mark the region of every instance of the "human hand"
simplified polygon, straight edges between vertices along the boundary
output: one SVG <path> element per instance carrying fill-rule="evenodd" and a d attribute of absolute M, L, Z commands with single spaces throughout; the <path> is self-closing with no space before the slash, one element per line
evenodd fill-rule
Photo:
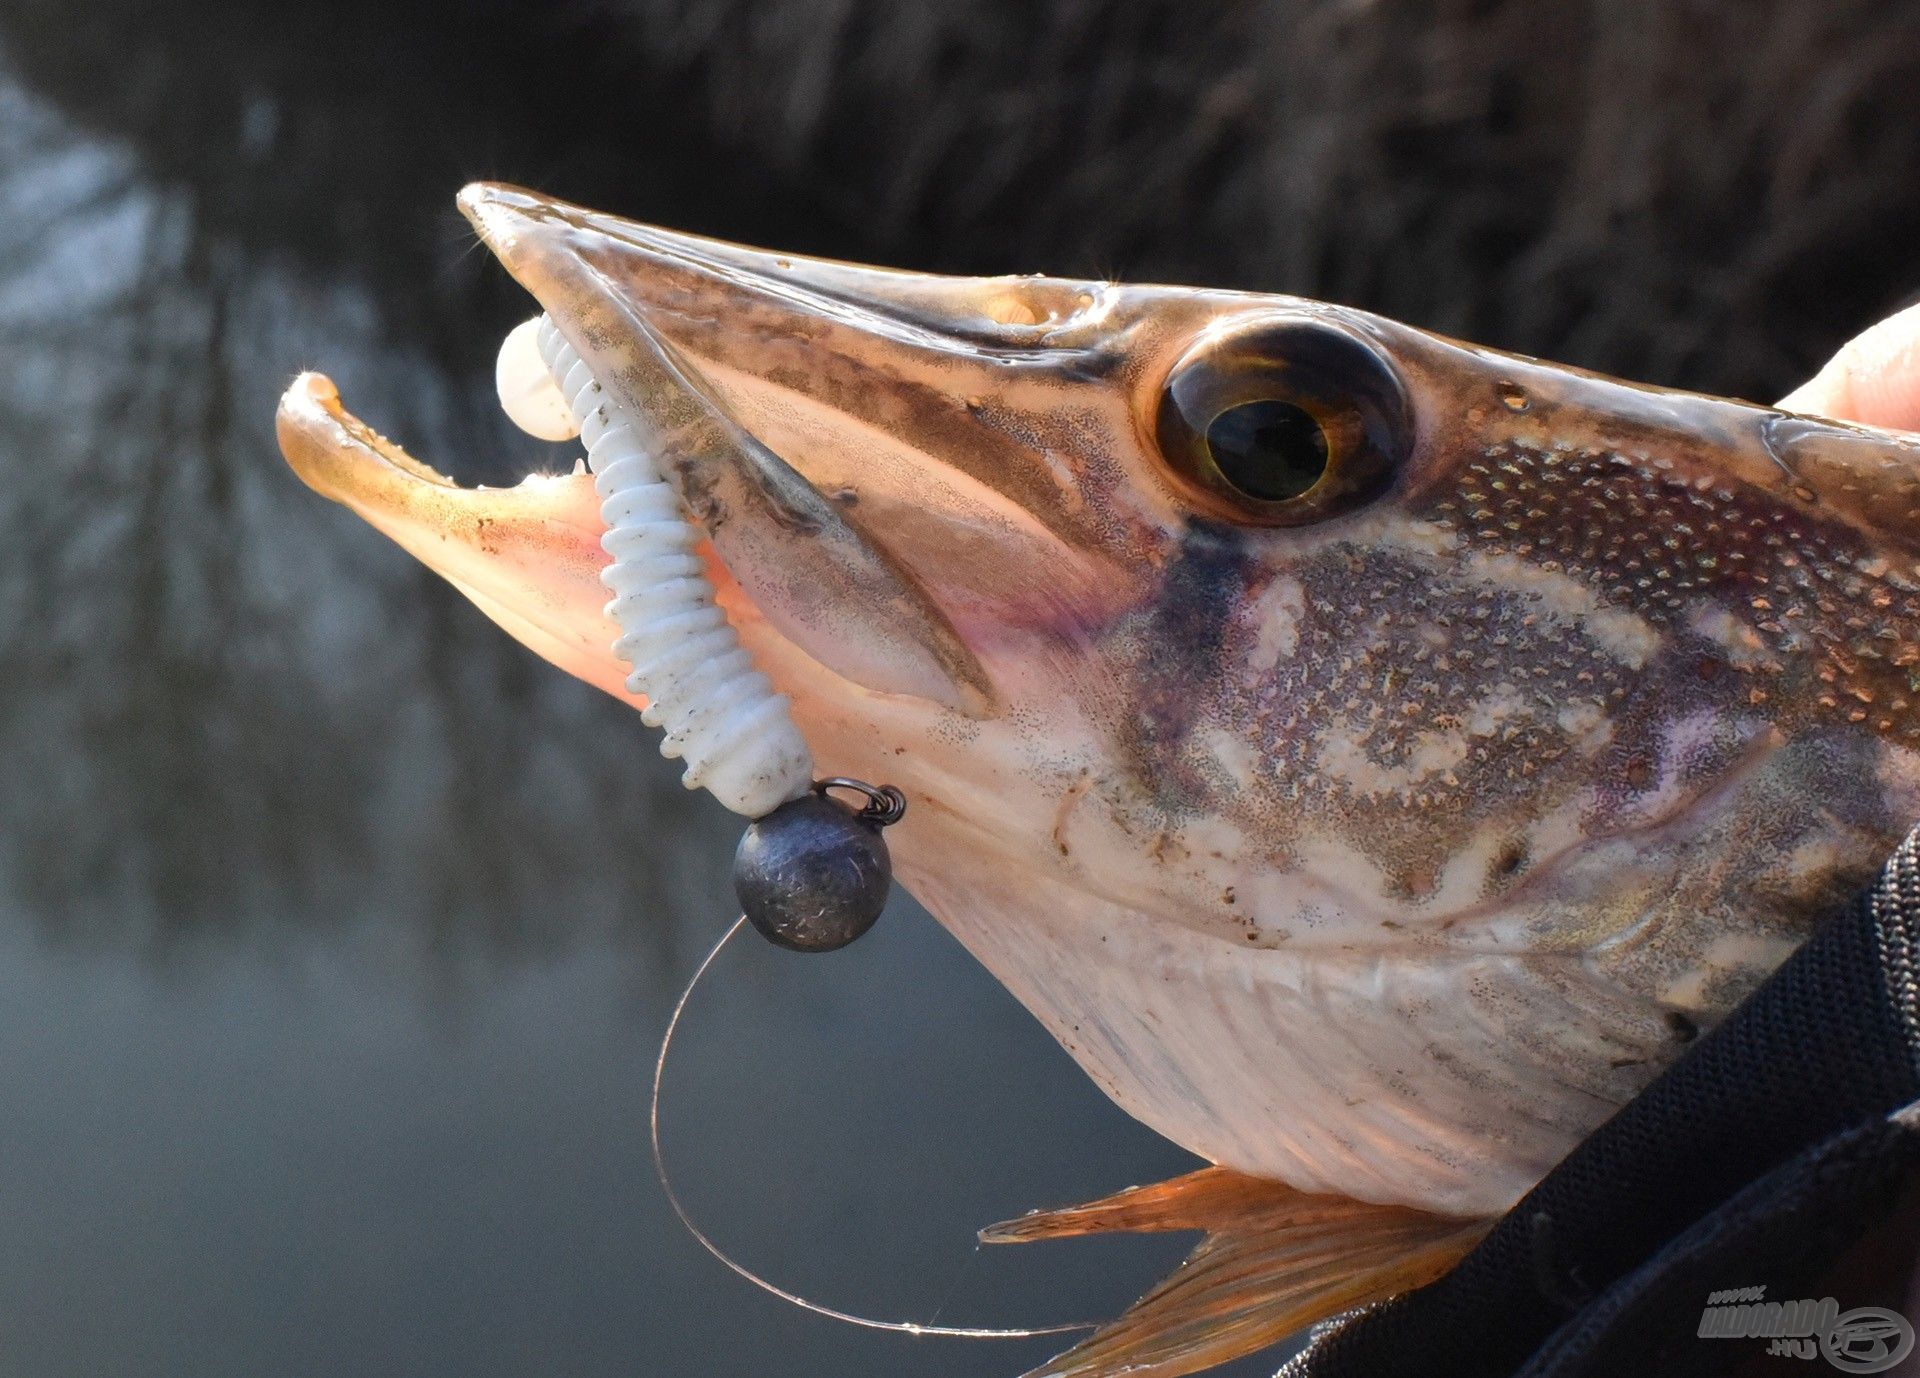
<path fill-rule="evenodd" d="M 1920 430 L 1920 305 L 1914 305 L 1882 321 L 1847 343 L 1811 380 L 1795 390 L 1778 404 L 1783 409 L 1894 429 Z"/>

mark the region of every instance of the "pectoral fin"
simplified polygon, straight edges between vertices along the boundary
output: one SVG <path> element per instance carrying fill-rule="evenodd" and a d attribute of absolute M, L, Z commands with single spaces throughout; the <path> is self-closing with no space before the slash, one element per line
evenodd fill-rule
<path fill-rule="evenodd" d="M 1485 1233 L 1492 1221 L 1449 1217 L 1335 1196 L 1313 1195 L 1214 1166 L 1156 1185 L 1134 1188 L 1079 1207 L 1036 1213 L 982 1230 L 983 1243 L 1013 1243 L 1109 1232 L 1205 1231 L 1205 1238 L 1182 1265 L 1121 1316 L 1025 1378 L 1177 1378 L 1250 1354 L 1326 1317 L 1424 1285 L 1447 1272 Z"/>

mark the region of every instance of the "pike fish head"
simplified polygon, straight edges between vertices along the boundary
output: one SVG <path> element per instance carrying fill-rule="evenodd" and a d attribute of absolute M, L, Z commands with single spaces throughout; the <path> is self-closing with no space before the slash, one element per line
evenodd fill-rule
<path fill-rule="evenodd" d="M 607 388 L 636 408 L 663 405 L 636 355 L 663 351 L 753 453 L 666 457 L 734 625 L 792 707 L 822 771 L 900 785 L 912 808 L 891 836 L 901 877 L 1127 1109 L 1214 1161 L 1305 1187 L 1469 1212 L 1499 1209 L 1788 953 L 1820 910 L 1863 880 L 1920 809 L 1920 450 L 1910 438 L 1625 382 L 1463 344 L 1364 313 L 1291 297 L 1042 278 L 953 279 L 767 253 L 656 229 L 504 187 L 477 186 L 462 206 Z M 488 494 L 482 528 L 412 491 L 428 481 L 290 398 L 282 440 L 308 480 L 394 532 L 539 652 L 617 692 L 586 477 Z M 512 543 L 520 524 L 552 520 L 553 484 L 580 487 L 577 550 Z"/>

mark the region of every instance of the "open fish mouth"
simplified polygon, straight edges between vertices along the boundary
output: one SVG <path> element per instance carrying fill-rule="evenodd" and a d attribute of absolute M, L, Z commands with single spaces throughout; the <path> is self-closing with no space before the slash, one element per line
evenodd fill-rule
<path fill-rule="evenodd" d="M 775 637 L 834 680 L 836 693 L 920 700 L 968 718 L 988 713 L 995 699 L 986 668 L 911 568 L 852 512 L 860 486 L 843 484 L 831 498 L 738 421 L 701 369 L 651 326 L 645 313 L 649 296 L 613 279 L 656 275 L 668 280 L 653 309 L 684 310 L 691 281 L 712 312 L 783 302 L 787 314 L 858 314 L 860 307 L 766 277 L 708 251 L 704 241 L 657 231 L 651 240 L 611 235 L 588 214 L 509 188 L 476 184 L 459 201 L 483 238 L 541 305 L 615 413 L 645 432 L 684 515 L 703 537 L 697 551 L 734 625 L 764 643 Z M 620 633 L 606 612 L 606 523 L 589 474 L 532 475 L 514 488 L 465 488 L 352 416 L 328 378 L 306 373 L 289 388 L 280 407 L 277 432 L 289 463 L 312 488 L 348 506 L 460 588 L 483 612 L 540 655 L 604 690 L 633 698 L 609 649 Z M 870 323 L 888 331 L 898 324 L 869 309 Z"/>

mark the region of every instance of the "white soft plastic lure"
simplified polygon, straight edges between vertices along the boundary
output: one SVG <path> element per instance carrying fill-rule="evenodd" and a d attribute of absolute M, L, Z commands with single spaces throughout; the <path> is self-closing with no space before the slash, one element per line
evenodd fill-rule
<path fill-rule="evenodd" d="M 755 819 L 808 791 L 813 777 L 812 757 L 792 718 L 788 702 L 754 664 L 720 607 L 696 549 L 700 535 L 682 513 L 679 498 L 660 473 L 643 438 L 644 422 L 601 388 L 584 362 L 544 314 L 516 326 L 503 343 L 495 372 L 501 405 L 520 428 L 543 440 L 582 437 L 607 528 L 601 545 L 613 559 L 600 578 L 614 596 L 606 611 L 621 632 L 613 652 L 631 667 L 626 688 L 649 701 L 643 720 L 663 729 L 662 754 L 685 761 L 684 784 L 705 789 L 733 812 Z"/>

